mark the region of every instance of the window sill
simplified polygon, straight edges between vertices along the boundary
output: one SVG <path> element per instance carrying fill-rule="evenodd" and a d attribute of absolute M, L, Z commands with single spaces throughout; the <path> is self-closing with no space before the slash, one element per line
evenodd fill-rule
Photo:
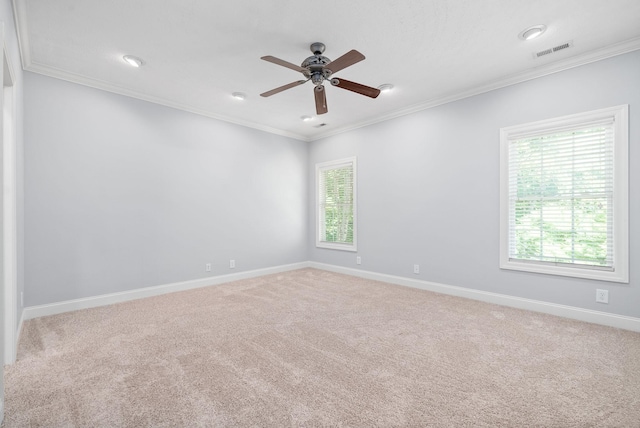
<path fill-rule="evenodd" d="M 337 243 L 321 242 L 317 242 L 316 245 L 317 248 L 329 249 L 338 250 L 344 251 L 357 252 L 357 248 L 355 244 L 345 244 Z"/>
<path fill-rule="evenodd" d="M 628 272 L 623 272 L 623 269 L 613 270 L 601 270 L 596 268 L 580 267 L 569 267 L 531 262 L 508 260 L 502 260 L 500 264 L 501 269 L 522 271 L 526 272 L 546 274 L 605 281 L 624 283 L 629 283 Z"/>

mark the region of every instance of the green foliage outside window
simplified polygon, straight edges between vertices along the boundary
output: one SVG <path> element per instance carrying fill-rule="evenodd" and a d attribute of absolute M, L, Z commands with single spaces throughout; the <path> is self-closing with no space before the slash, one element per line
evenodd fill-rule
<path fill-rule="evenodd" d="M 607 175 L 610 165 L 604 141 L 604 130 L 591 128 L 583 130 L 518 140 L 515 145 L 517 183 L 515 199 L 512 203 L 512 208 L 515 212 L 514 256 L 519 259 L 561 263 L 573 263 L 606 267 L 609 248 L 608 218 L 612 204 L 611 178 Z"/>
<path fill-rule="evenodd" d="M 339 168 L 322 170 L 321 181 L 321 190 L 323 195 L 320 202 L 324 215 L 324 237 L 323 241 L 339 243 L 353 243 L 354 231 L 354 216 L 353 167 L 343 167 Z"/>

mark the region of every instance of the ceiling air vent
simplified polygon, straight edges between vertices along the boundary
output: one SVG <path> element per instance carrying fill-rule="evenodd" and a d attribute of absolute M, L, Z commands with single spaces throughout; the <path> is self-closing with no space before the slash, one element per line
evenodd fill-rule
<path fill-rule="evenodd" d="M 572 42 L 568 42 L 561 45 L 554 47 L 553 50 L 555 52 L 568 48 L 572 46 Z"/>
<path fill-rule="evenodd" d="M 534 55 L 536 58 L 539 57 L 553 53 L 553 49 L 551 48 L 535 53 Z"/>
<path fill-rule="evenodd" d="M 573 41 L 569 41 L 567 42 L 557 46 L 533 53 L 534 60 L 536 58 L 538 58 L 544 56 L 569 48 L 573 46 Z"/>

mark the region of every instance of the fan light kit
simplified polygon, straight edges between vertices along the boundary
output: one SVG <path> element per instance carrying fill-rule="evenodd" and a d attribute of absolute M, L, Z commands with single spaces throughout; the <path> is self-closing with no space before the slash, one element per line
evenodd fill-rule
<path fill-rule="evenodd" d="M 261 59 L 302 73 L 306 80 L 299 80 L 279 87 L 261 94 L 262 97 L 268 97 L 283 91 L 305 83 L 310 80 L 315 85 L 314 90 L 314 94 L 317 114 L 320 115 L 328 112 L 325 89 L 323 85 L 324 81 L 329 81 L 331 85 L 373 98 L 376 98 L 380 93 L 380 89 L 374 88 L 343 79 L 332 77 L 333 74 L 341 70 L 365 59 L 365 56 L 356 50 L 352 50 L 333 61 L 322 55 L 325 49 L 325 44 L 317 42 L 310 45 L 310 49 L 313 55 L 304 60 L 300 66 L 291 63 L 272 56 L 263 56 Z"/>
<path fill-rule="evenodd" d="M 122 59 L 130 65 L 137 68 L 142 66 L 143 64 L 144 66 L 144 62 L 141 58 L 131 55 L 125 55 Z"/>
<path fill-rule="evenodd" d="M 394 86 L 395 85 L 389 84 L 383 84 L 379 86 L 378 87 L 378 88 L 381 92 L 386 93 L 387 93 L 393 90 Z"/>
<path fill-rule="evenodd" d="M 301 120 L 305 121 L 306 122 L 310 121 L 313 118 L 311 117 L 306 115 L 302 115 L 304 116 L 301 116 Z"/>
<path fill-rule="evenodd" d="M 538 37 L 543 34 L 546 30 L 547 27 L 544 25 L 537 25 L 528 28 L 522 31 L 519 35 L 520 38 L 524 40 L 531 40 Z"/>
<path fill-rule="evenodd" d="M 232 95 L 232 97 L 238 100 L 245 100 L 247 95 L 241 92 L 233 92 Z"/>

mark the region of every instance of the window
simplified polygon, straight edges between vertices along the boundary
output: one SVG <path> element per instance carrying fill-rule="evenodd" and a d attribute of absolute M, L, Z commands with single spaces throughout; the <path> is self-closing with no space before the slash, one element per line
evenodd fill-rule
<path fill-rule="evenodd" d="M 356 157 L 323 163 L 316 165 L 317 207 L 317 247 L 352 251 L 356 251 Z"/>
<path fill-rule="evenodd" d="M 628 105 L 595 111 L 501 129 L 501 213 L 500 268 L 628 283 Z"/>

